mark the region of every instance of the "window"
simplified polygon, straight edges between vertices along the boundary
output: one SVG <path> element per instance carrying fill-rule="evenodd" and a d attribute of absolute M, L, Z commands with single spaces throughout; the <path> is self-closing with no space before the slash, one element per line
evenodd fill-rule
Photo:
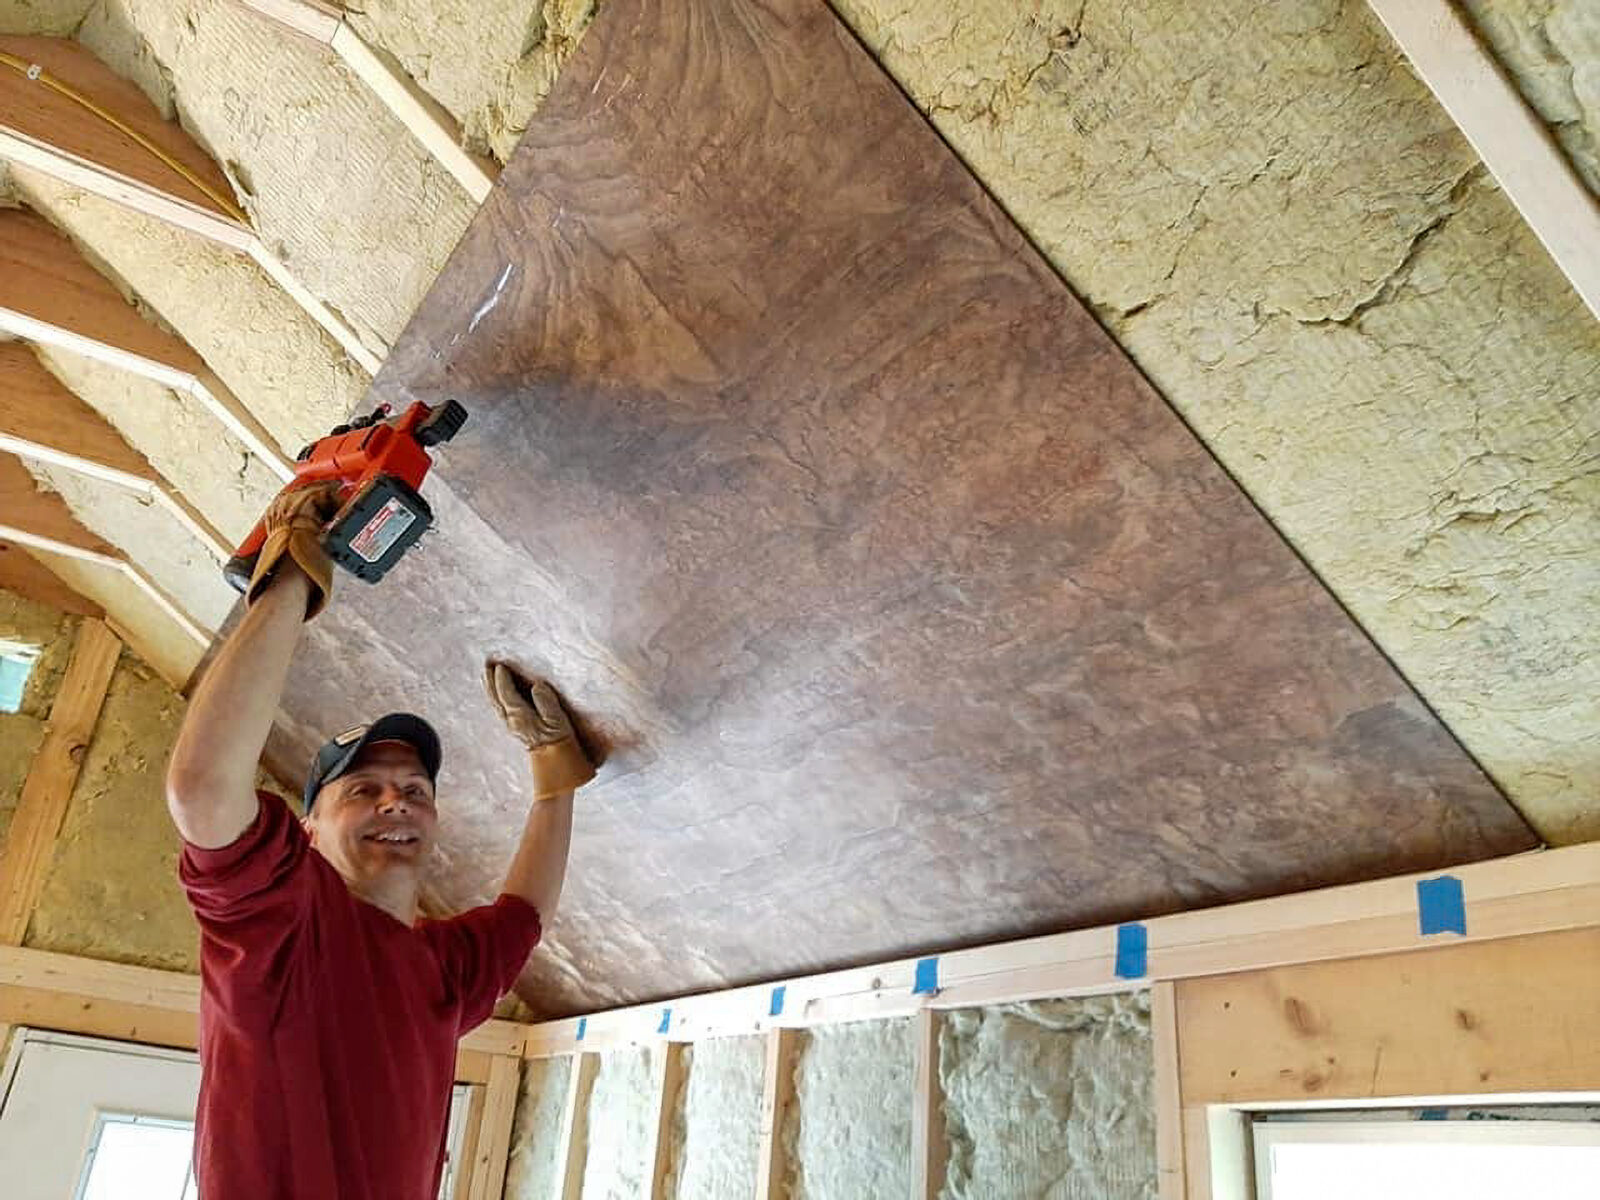
<path fill-rule="evenodd" d="M 99 1114 L 75 1200 L 197 1200 L 191 1164 L 193 1128 L 191 1123 L 134 1115 Z"/>
<path fill-rule="evenodd" d="M 28 680 L 39 655 L 38 647 L 0 639 L 0 712 L 15 713 L 20 710 Z"/>
<path fill-rule="evenodd" d="M 1354 1195 L 1373 1200 L 1498 1200 L 1519 1195 L 1544 1200 L 1594 1200 L 1600 1173 L 1600 1121 L 1586 1120 L 1516 1119 L 1417 1119 L 1395 1114 L 1373 1119 L 1257 1120 L 1253 1127 L 1258 1200 L 1346 1200 Z"/>

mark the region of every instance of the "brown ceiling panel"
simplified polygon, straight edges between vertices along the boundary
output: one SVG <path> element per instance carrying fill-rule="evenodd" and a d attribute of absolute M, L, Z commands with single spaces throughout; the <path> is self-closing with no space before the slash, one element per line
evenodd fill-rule
<path fill-rule="evenodd" d="M 444 453 L 435 491 L 441 528 L 378 589 L 348 583 L 294 672 L 278 755 L 298 770 L 319 735 L 391 706 L 411 706 L 440 722 L 447 743 L 445 892 L 457 902 L 492 894 L 526 813 L 520 758 L 477 693 L 481 657 L 504 653 L 556 678 L 610 757 L 599 781 L 581 794 L 572 872 L 553 946 L 528 979 L 535 1004 L 560 1011 L 1458 862 L 1531 845 L 1514 811 L 821 3 L 618 0 L 606 7 L 374 387 L 380 399 L 462 399 L 472 423 Z"/>

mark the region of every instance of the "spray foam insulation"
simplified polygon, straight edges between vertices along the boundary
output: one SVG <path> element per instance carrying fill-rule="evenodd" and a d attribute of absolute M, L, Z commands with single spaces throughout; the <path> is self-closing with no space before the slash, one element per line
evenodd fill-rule
<path fill-rule="evenodd" d="M 844 0 L 836 7 L 1183 416 L 1549 841 L 1600 837 L 1600 759 L 1592 751 L 1600 673 L 1600 470 L 1600 329 L 1363 2 L 1084 5 L 1083 0 L 1049 0 L 1020 9 L 969 0 Z"/>
<path fill-rule="evenodd" d="M 1541 116 L 1589 188 L 1600 195 L 1600 8 L 1590 0 L 1460 0 L 1459 5 L 1531 107 Z"/>
<path fill-rule="evenodd" d="M 12 175 L 20 197 L 89 251 L 125 294 L 135 295 L 192 348 L 289 452 L 326 432 L 358 406 L 368 381 L 365 375 L 254 262 L 221 246 L 26 169 L 15 168 Z"/>
<path fill-rule="evenodd" d="M 911 1125 L 914 1049 L 909 1019 L 867 1021 L 810 1030 L 804 1037 L 796 1067 L 795 1094 L 782 1132 L 789 1172 L 787 1195 L 793 1200 L 841 1200 L 856 1196 L 906 1196 L 911 1190 Z"/>
<path fill-rule="evenodd" d="M 1147 992 L 951 1012 L 941 1032 L 940 1049 L 949 1153 L 946 1200 L 1154 1200 L 1156 1191 L 1153 1059 Z"/>
<path fill-rule="evenodd" d="M 17 35 L 58 36 L 70 36 L 84 19 L 95 0 L 8 0 L 0 17 L 0 32 Z"/>
<path fill-rule="evenodd" d="M 180 123 L 223 167 L 263 241 L 294 277 L 342 317 L 380 358 L 403 327 L 473 215 L 472 200 L 329 50 L 227 0 L 101 0 L 77 32 L 78 39 L 119 73 L 145 86 L 160 85 L 152 100 L 175 109 Z M 159 73 L 130 61 L 153 58 Z"/>
<path fill-rule="evenodd" d="M 241 541 L 279 488 L 276 476 L 258 459 L 251 455 L 193 395 L 175 392 L 161 384 L 77 354 L 45 346 L 35 346 L 38 358 L 61 382 L 100 413 L 166 480 L 176 483 L 187 500 L 225 537 L 234 542 Z M 144 547 L 133 547 L 142 555 Z"/>
<path fill-rule="evenodd" d="M 0 713 L 0 840 L 4 839 L 28 773 L 44 737 L 47 718 L 76 637 L 79 621 L 47 606 L 0 589 L 0 639 L 38 651 L 17 713 Z"/>
<path fill-rule="evenodd" d="M 683 1120 L 673 1130 L 671 1179 L 667 1192 L 678 1200 L 714 1200 L 754 1194 L 757 1180 L 765 1048 L 762 1036 L 713 1039 L 695 1044 L 686 1059 L 686 1077 L 683 1094 Z"/>
<path fill-rule="evenodd" d="M 466 0 L 352 0 L 346 6 L 347 20 L 368 42 L 390 53 L 416 82 L 458 120 L 466 148 L 505 161 L 594 16 L 595 0 L 490 0 L 484 4 Z"/>
<path fill-rule="evenodd" d="M 557 1160 L 565 1099 L 574 1060 L 567 1057 L 528 1060 L 525 1065 L 514 1121 L 504 1194 L 506 1200 L 544 1200 L 556 1194 L 560 1180 Z"/>
<path fill-rule="evenodd" d="M 633 1048 L 603 1055 L 590 1094 L 587 1122 L 587 1145 L 581 1193 L 587 1200 L 634 1200 L 647 1192 L 643 1159 L 655 1113 L 651 1085 L 651 1058 L 660 1048 Z"/>

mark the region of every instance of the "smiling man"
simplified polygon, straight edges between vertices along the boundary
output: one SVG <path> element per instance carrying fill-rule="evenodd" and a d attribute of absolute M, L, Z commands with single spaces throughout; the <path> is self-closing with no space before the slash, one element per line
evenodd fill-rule
<path fill-rule="evenodd" d="M 429 1200 L 438 1192 L 457 1041 L 488 1017 L 519 974 L 559 899 L 570 840 L 573 792 L 595 774 L 553 689 L 495 662 L 488 665 L 489 698 L 510 730 L 530 751 L 533 802 L 502 893 L 494 903 L 445 920 L 418 920 L 418 891 L 439 824 L 440 739 L 421 717 L 395 713 L 339 734 L 316 754 L 305 787 L 306 816 L 298 821 L 280 797 L 254 789 L 257 768 L 304 624 L 330 596 L 332 568 L 318 542 L 332 499 L 325 488 L 280 495 L 266 513 L 267 536 L 247 596 L 250 608 L 202 680 L 188 710 L 167 774 L 168 806 L 184 842 L 178 872 L 201 929 L 200 1090 L 196 1131 L 196 1173 L 201 1195 L 229 1200 Z"/>

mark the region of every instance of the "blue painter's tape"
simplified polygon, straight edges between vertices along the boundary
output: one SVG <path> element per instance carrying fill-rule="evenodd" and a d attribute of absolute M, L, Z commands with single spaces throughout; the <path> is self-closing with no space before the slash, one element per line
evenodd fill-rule
<path fill-rule="evenodd" d="M 938 976 L 938 957 L 929 957 L 921 959 L 916 963 L 913 990 L 913 994 L 931 994 L 939 991 Z"/>
<path fill-rule="evenodd" d="M 657 1031 L 658 1033 L 665 1034 L 669 1032 L 671 1019 L 671 1008 L 663 1008 Z"/>
<path fill-rule="evenodd" d="M 1419 1111 L 1418 1116 L 1418 1120 L 1429 1121 L 1442 1121 L 1448 1119 L 1448 1110 L 1441 1108 L 1427 1108 Z"/>
<path fill-rule="evenodd" d="M 1147 973 L 1147 929 L 1142 923 L 1123 924 L 1117 928 L 1116 954 L 1114 971 L 1117 977 L 1127 979 L 1143 978 Z"/>
<path fill-rule="evenodd" d="M 1467 932 L 1462 881 L 1457 877 L 1447 875 L 1434 878 L 1418 880 L 1417 892 L 1420 932 L 1422 936 L 1451 932 L 1464 936 Z"/>
<path fill-rule="evenodd" d="M 576 1036 L 575 1040 L 580 1041 L 585 1039 L 587 1027 L 587 1017 L 581 1017 L 578 1022 Z"/>
<path fill-rule="evenodd" d="M 772 987 L 769 1008 L 769 1016 L 776 1017 L 782 1014 L 784 1007 L 786 992 L 786 986 L 781 985 Z"/>

